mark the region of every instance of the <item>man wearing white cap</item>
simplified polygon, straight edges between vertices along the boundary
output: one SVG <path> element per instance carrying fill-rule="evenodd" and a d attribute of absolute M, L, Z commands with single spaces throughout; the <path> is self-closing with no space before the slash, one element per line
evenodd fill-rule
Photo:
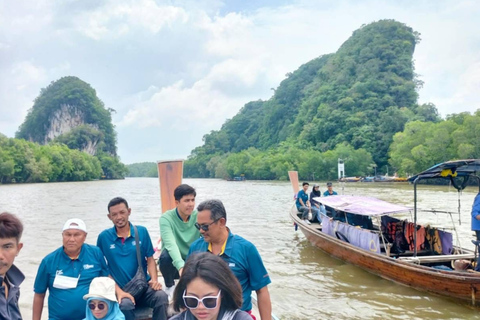
<path fill-rule="evenodd" d="M 46 291 L 49 290 L 48 307 L 48 319 L 61 320 L 80 320 L 85 318 L 86 302 L 83 297 L 88 292 L 91 281 L 96 277 L 109 275 L 109 271 L 103 254 L 98 247 L 84 243 L 87 235 L 87 229 L 85 223 L 80 219 L 70 219 L 66 221 L 62 230 L 63 246 L 48 255 L 42 260 L 37 273 L 34 286 L 33 314 L 32 319 L 37 320 L 41 319 Z"/>

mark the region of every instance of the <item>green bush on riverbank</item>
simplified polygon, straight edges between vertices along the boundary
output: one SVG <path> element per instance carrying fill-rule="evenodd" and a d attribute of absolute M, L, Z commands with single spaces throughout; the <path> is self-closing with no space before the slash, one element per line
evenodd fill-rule
<path fill-rule="evenodd" d="M 123 178 L 125 167 L 115 158 L 103 153 L 96 156 L 92 156 L 84 152 L 73 149 L 69 149 L 65 144 L 57 144 L 41 145 L 21 139 L 8 138 L 0 134 L 0 183 L 49 182 L 72 181 L 84 181 L 105 178 Z"/>

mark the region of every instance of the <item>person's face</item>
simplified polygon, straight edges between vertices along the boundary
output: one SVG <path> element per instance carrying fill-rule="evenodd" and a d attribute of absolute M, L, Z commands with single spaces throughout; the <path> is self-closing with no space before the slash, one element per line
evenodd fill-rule
<path fill-rule="evenodd" d="M 89 301 L 89 308 L 96 319 L 101 319 L 105 317 L 107 315 L 108 311 L 108 304 L 103 301 L 94 299 Z M 102 307 L 103 304 L 103 309 L 101 309 Z M 94 307 L 94 309 L 91 308 Z"/>
<path fill-rule="evenodd" d="M 192 194 L 188 195 L 186 195 L 182 197 L 179 201 L 174 201 L 176 202 L 177 210 L 178 210 L 180 214 L 184 215 L 189 216 L 191 215 L 195 207 L 195 196 Z"/>
<path fill-rule="evenodd" d="M 13 264 L 15 258 L 20 251 L 24 244 L 18 243 L 16 238 L 0 238 L 0 275 L 3 277 Z"/>
<path fill-rule="evenodd" d="M 85 241 L 86 237 L 87 234 L 83 231 L 74 229 L 68 229 L 64 231 L 63 231 L 62 235 L 63 239 L 63 248 L 64 246 L 66 252 L 69 253 L 75 253 L 80 250 L 81 247 Z"/>
<path fill-rule="evenodd" d="M 306 192 L 308 190 L 309 186 L 308 184 L 307 184 L 303 186 L 303 190 Z"/>
<path fill-rule="evenodd" d="M 116 228 L 122 228 L 128 225 L 129 217 L 131 212 L 131 208 L 127 208 L 125 204 L 124 203 L 120 203 L 116 205 L 111 207 L 110 207 L 108 216 L 111 221 L 112 221 Z"/>
<path fill-rule="evenodd" d="M 225 220 L 226 219 L 222 218 L 215 222 L 211 218 L 211 210 L 203 210 L 198 212 L 197 218 L 197 222 L 201 227 L 199 231 L 204 238 L 205 241 L 210 242 L 214 241 L 220 238 L 222 234 L 222 226 L 225 225 Z M 206 231 L 202 229 L 202 226 L 208 226 L 208 230 Z"/>
<path fill-rule="evenodd" d="M 219 292 L 219 288 L 202 280 L 201 278 L 197 277 L 190 282 L 186 287 L 185 296 L 191 296 L 196 297 L 199 299 L 209 296 L 217 296 Z M 202 302 L 198 302 L 197 308 L 193 309 L 190 309 L 191 313 L 199 320 L 216 320 L 219 312 L 221 301 L 221 294 L 217 300 L 216 307 L 212 309 L 206 309 Z"/>
<path fill-rule="evenodd" d="M 327 190 L 331 192 L 333 189 L 333 187 L 334 186 L 330 185 L 327 187 L 329 189 Z"/>

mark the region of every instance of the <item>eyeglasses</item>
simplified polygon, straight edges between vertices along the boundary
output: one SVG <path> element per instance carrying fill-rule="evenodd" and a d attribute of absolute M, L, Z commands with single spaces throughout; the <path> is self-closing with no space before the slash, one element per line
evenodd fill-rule
<path fill-rule="evenodd" d="M 197 221 L 195 224 L 195 227 L 199 230 L 201 229 L 206 232 L 209 230 L 209 226 L 217 222 L 220 219 L 217 219 L 212 222 L 213 223 L 208 224 L 204 224 L 200 225 Z"/>
<path fill-rule="evenodd" d="M 97 306 L 99 310 L 104 310 L 106 308 L 106 304 L 102 302 L 97 303 L 99 304 L 91 303 L 88 304 L 89 309 L 94 310 Z"/>
<path fill-rule="evenodd" d="M 206 309 L 213 309 L 217 307 L 217 303 L 219 296 L 220 298 L 221 290 L 219 290 L 218 294 L 215 296 L 207 296 L 200 299 L 194 296 L 186 296 L 186 290 L 184 290 L 183 297 L 184 302 L 186 307 L 190 309 L 195 309 L 199 306 L 200 301 Z"/>

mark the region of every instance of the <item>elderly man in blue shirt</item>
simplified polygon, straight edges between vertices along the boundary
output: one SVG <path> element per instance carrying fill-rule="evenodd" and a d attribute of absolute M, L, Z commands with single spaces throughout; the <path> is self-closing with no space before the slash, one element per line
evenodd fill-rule
<path fill-rule="evenodd" d="M 41 319 L 46 291 L 49 290 L 48 305 L 48 319 L 55 320 L 81 320 L 85 318 L 86 302 L 82 297 L 88 293 L 91 281 L 96 277 L 109 275 L 109 271 L 103 254 L 98 247 L 84 243 L 87 235 L 87 229 L 83 220 L 74 218 L 66 221 L 62 230 L 63 246 L 49 254 L 42 260 L 37 273 L 34 286 L 33 314 L 32 319 L 37 320 Z"/>

